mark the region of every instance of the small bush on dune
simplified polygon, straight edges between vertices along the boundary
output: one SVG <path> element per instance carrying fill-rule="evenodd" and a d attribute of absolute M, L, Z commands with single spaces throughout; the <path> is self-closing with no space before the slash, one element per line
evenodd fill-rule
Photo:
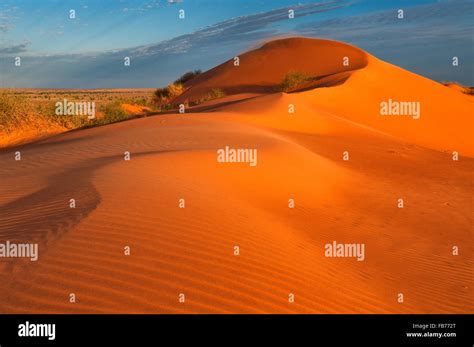
<path fill-rule="evenodd" d="M 195 101 L 191 104 L 196 105 L 198 105 L 203 103 L 209 101 L 216 99 L 221 98 L 226 96 L 226 94 L 222 89 L 218 88 L 214 88 L 203 97 L 198 100 Z"/>
<path fill-rule="evenodd" d="M 289 71 L 285 76 L 281 84 L 280 85 L 280 89 L 285 92 L 286 92 L 290 91 L 307 82 L 311 80 L 311 77 L 303 73 L 295 71 Z"/>
<path fill-rule="evenodd" d="M 154 93 L 155 102 L 162 108 L 172 102 L 172 100 L 180 95 L 184 92 L 184 88 L 183 84 L 177 83 L 173 83 L 164 88 L 158 88 Z"/>
<path fill-rule="evenodd" d="M 167 103 L 167 102 L 169 99 L 169 93 L 168 88 L 158 88 L 154 93 L 155 102 L 160 105 Z"/>
<path fill-rule="evenodd" d="M 178 83 L 175 83 L 168 85 L 168 87 L 167 87 L 170 99 L 173 99 L 177 97 L 183 93 L 184 91 L 184 87 L 182 84 Z"/>
<path fill-rule="evenodd" d="M 183 93 L 185 89 L 184 84 L 188 82 L 197 76 L 201 74 L 201 70 L 196 70 L 192 71 L 189 71 L 185 73 L 171 84 L 164 88 L 160 88 L 156 89 L 154 93 L 152 102 L 156 105 L 158 105 L 161 110 L 169 110 L 173 108 L 173 100 L 174 99 L 179 96 Z"/>
<path fill-rule="evenodd" d="M 474 87 L 465 86 L 457 82 L 443 81 L 442 80 L 441 84 L 449 88 L 454 88 L 452 89 L 457 90 L 463 93 L 471 96 L 474 95 Z"/>
<path fill-rule="evenodd" d="M 215 88 L 211 90 L 210 95 L 212 99 L 222 98 L 222 97 L 226 96 L 225 92 L 221 89 L 219 88 Z"/>
<path fill-rule="evenodd" d="M 201 74 L 201 70 L 193 70 L 195 71 L 191 71 L 187 72 L 184 74 L 173 83 L 177 84 L 184 84 L 200 74 Z"/>

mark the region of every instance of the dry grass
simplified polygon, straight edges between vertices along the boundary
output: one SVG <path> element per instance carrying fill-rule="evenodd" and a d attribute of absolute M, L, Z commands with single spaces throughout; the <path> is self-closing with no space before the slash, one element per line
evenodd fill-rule
<path fill-rule="evenodd" d="M 471 96 L 474 95 L 474 87 L 468 87 L 456 82 L 441 82 L 444 86 L 457 90 L 463 93 Z"/>
<path fill-rule="evenodd" d="M 218 88 L 214 88 L 203 97 L 198 100 L 195 101 L 190 103 L 191 106 L 196 106 L 208 101 L 214 100 L 216 99 L 225 97 L 227 95 L 222 89 Z"/>
<path fill-rule="evenodd" d="M 126 103 L 144 106 L 152 108 L 153 104 L 153 89 L 149 89 L 77 90 L 11 89 L 1 89 L 0 94 L 0 132 L 9 133 L 26 128 L 41 128 L 59 126 L 69 129 L 106 124 L 126 119 L 130 117 L 119 105 Z M 64 101 L 95 102 L 97 116 L 97 120 L 88 120 L 86 116 L 69 116 L 55 115 L 55 103 Z"/>
<path fill-rule="evenodd" d="M 162 109 L 171 109 L 173 106 L 173 100 L 184 92 L 184 88 L 183 84 L 179 83 L 173 83 L 164 88 L 159 88 L 155 90 L 154 95 L 154 101 L 156 105 L 158 105 Z"/>
<path fill-rule="evenodd" d="M 289 71 L 285 76 L 282 81 L 280 85 L 280 87 L 281 91 L 286 92 L 287 92 L 291 91 L 308 82 L 312 80 L 311 76 L 309 76 L 301 72 L 293 71 Z"/>

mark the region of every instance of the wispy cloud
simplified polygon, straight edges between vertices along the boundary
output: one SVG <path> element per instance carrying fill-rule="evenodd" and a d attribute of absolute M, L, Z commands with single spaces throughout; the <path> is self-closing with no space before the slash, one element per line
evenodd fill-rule
<path fill-rule="evenodd" d="M 9 7 L 11 8 L 6 8 L 0 9 L 0 31 L 4 34 L 13 29 L 14 27 L 14 21 L 16 18 L 15 14 L 14 14 L 17 9 L 16 7 Z"/>
<path fill-rule="evenodd" d="M 211 68 L 253 45 L 274 36 L 289 33 L 317 37 L 331 38 L 355 44 L 383 59 L 436 79 L 455 79 L 459 81 L 472 78 L 472 68 L 459 68 L 453 76 L 447 67 L 448 55 L 456 53 L 462 56 L 464 62 L 472 58 L 472 33 L 474 21 L 469 22 L 472 17 L 472 1 L 452 1 L 423 6 L 405 7 L 405 20 L 397 20 L 395 10 L 356 16 L 349 16 L 326 20 L 318 20 L 318 13 L 339 11 L 353 4 L 347 1 L 330 1 L 283 7 L 279 9 L 232 18 L 200 29 L 188 34 L 157 43 L 110 51 L 89 53 L 34 56 L 30 54 L 21 69 L 15 68 L 9 59 L 2 59 L 5 81 L 11 86 L 25 87 L 86 88 L 129 87 L 151 87 L 164 85 L 186 70 Z M 124 67 L 123 60 L 125 56 L 131 57 L 131 66 Z M 288 20 L 288 9 L 295 9 L 295 19 Z M 6 56 L 10 52 L 7 48 L 1 55 Z M 429 53 L 429 63 L 425 60 Z"/>
<path fill-rule="evenodd" d="M 9 55 L 12 51 L 6 50 L 2 55 L 7 59 L 0 59 L 5 75 L 4 82 L 9 86 L 25 87 L 86 88 L 115 87 L 140 87 L 159 86 L 167 83 L 187 69 L 199 68 L 205 69 L 217 64 L 258 41 L 278 34 L 278 23 L 284 21 L 288 24 L 288 12 L 290 8 L 295 10 L 295 17 L 291 23 L 295 24 L 302 18 L 324 12 L 331 11 L 347 6 L 348 2 L 340 0 L 297 5 L 234 18 L 200 29 L 195 32 L 157 43 L 135 47 L 97 53 L 38 55 L 29 54 L 23 59 L 21 68 L 15 68 Z M 123 62 L 125 56 L 130 57 L 132 62 L 130 67 L 125 68 Z"/>
<path fill-rule="evenodd" d="M 444 1 L 433 4 L 408 7 L 404 8 L 404 19 L 397 18 L 397 9 L 363 15 L 338 18 L 322 21 L 315 21 L 298 25 L 295 29 L 300 32 L 307 35 L 319 35 L 347 41 L 358 40 L 363 40 L 365 44 L 378 45 L 382 42 L 400 42 L 433 40 L 466 39 L 471 38 L 474 27 L 474 4 L 472 0 Z"/>
<path fill-rule="evenodd" d="M 8 46 L 0 46 L 0 54 L 9 55 L 13 55 L 23 53 L 27 51 L 27 47 L 30 43 L 29 42 L 25 42 L 20 44 Z"/>
<path fill-rule="evenodd" d="M 119 8 L 119 11 L 127 13 L 135 13 L 133 12 L 143 13 L 160 7 L 161 5 L 160 1 L 156 0 L 152 0 L 154 1 L 149 1 L 139 6 L 132 7 L 130 6 Z"/>
<path fill-rule="evenodd" d="M 104 57 L 110 58 L 111 55 L 122 56 L 131 56 L 135 58 L 150 56 L 155 56 L 173 54 L 180 54 L 188 52 L 194 49 L 200 49 L 215 45 L 220 45 L 237 41 L 248 42 L 252 40 L 269 37 L 276 33 L 277 29 L 269 28 L 272 24 L 283 21 L 288 20 L 288 9 L 294 9 L 296 19 L 319 13 L 335 10 L 349 5 L 348 1 L 339 0 L 289 6 L 265 12 L 237 17 L 200 29 L 192 33 L 180 36 L 161 42 L 129 48 L 103 52 Z M 157 6 L 158 2 L 154 1 L 143 6 Z M 83 59 L 86 54 L 76 54 L 77 57 Z M 58 57 L 66 55 L 71 56 L 76 56 L 73 54 L 57 54 Z M 46 55 L 51 59 L 55 55 Z M 126 7 L 127 11 L 133 10 Z M 92 55 L 97 56 L 96 51 Z M 35 59 L 34 55 L 29 58 Z"/>
<path fill-rule="evenodd" d="M 271 36 L 272 34 L 276 33 L 276 29 L 267 29 L 274 23 L 280 22 L 288 19 L 288 10 L 293 9 L 297 18 L 302 18 L 311 15 L 324 12 L 331 11 L 347 6 L 349 3 L 345 1 L 329 1 L 329 2 L 305 4 L 285 7 L 266 12 L 237 17 L 206 27 L 189 34 L 180 36 L 160 43 L 141 46 L 126 50 L 135 56 L 142 56 L 162 53 L 166 54 L 173 53 L 184 53 L 199 47 L 206 47 L 215 43 L 224 44 L 244 39 L 259 39 Z"/>
<path fill-rule="evenodd" d="M 391 10 L 366 14 L 357 16 L 342 17 L 321 21 L 315 21 L 298 24 L 295 29 L 300 33 L 307 36 L 321 37 L 348 42 L 364 49 L 380 58 L 407 69 L 437 80 L 455 80 L 469 84 L 473 83 L 474 75 L 473 66 L 470 62 L 474 60 L 474 2 L 470 0 L 450 0 L 424 5 L 404 7 L 404 19 L 397 18 L 397 7 Z M 453 69 L 451 62 L 452 56 L 458 56 L 464 63 Z"/>

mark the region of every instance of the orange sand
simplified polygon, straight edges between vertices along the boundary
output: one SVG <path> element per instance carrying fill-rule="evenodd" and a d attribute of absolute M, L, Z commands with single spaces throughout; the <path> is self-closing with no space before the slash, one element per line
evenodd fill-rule
<path fill-rule="evenodd" d="M 44 141 L 0 151 L 0 207 L 0 241 L 40 242 L 40 261 L 0 259 L 0 312 L 133 313 L 473 313 L 472 172 L 474 168 L 472 130 L 472 99 L 456 91 L 383 62 L 349 45 L 321 40 L 291 39 L 267 44 L 260 49 L 241 56 L 241 81 L 231 77 L 233 67 L 227 63 L 197 77 L 185 98 L 197 97 L 211 87 L 227 88 L 231 95 L 204 112 L 150 117 L 58 135 Z M 348 74 L 346 79 L 326 87 L 288 94 L 270 92 L 286 69 L 297 67 L 319 75 Z M 421 119 L 379 115 L 379 101 L 390 98 L 421 101 Z M 323 245 L 333 241 L 366 244 L 365 261 L 358 262 L 353 258 L 326 258 Z M 216 150 L 225 147 L 258 149 L 258 165 L 217 163 Z M 354 56 L 352 71 L 341 70 L 331 62 L 343 54 Z M 312 56 L 321 51 L 321 59 L 304 59 L 306 50 Z M 21 150 L 23 161 L 13 161 L 13 152 Z M 461 247 L 458 257 L 451 254 L 453 244 Z M 460 161 L 450 159 L 453 150 L 460 152 Z M 76 198 L 76 209 L 69 209 L 69 198 Z M 123 152 L 131 151 L 131 161 L 123 161 Z M 76 293 L 77 303 L 69 303 L 69 293 Z M 287 114 L 289 103 L 295 104 L 295 114 Z M 399 197 L 406 201 L 403 209 L 396 208 Z M 350 161 L 342 161 L 343 151 L 350 152 Z M 289 198 L 295 199 L 295 209 L 287 208 Z M 397 303 L 397 293 L 404 293 L 404 303 Z M 131 246 L 131 256 L 124 255 L 124 246 Z M 178 208 L 180 198 L 185 198 L 185 209 Z M 186 295 L 185 303 L 178 302 L 180 292 Z M 235 245 L 240 246 L 240 256 L 233 255 Z M 289 293 L 295 294 L 295 303 L 288 302 Z M 261 70 L 262 61 L 271 61 Z"/>
<path fill-rule="evenodd" d="M 143 106 L 139 105 L 131 104 L 121 104 L 121 108 L 127 113 L 131 115 L 140 115 L 150 111 L 152 110 L 148 107 Z"/>

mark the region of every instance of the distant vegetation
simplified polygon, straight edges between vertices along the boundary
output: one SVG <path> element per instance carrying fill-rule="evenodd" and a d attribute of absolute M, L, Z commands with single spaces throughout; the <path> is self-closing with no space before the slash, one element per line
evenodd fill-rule
<path fill-rule="evenodd" d="M 56 117 L 54 113 L 54 108 L 50 108 L 47 104 L 35 104 L 30 102 L 25 96 L 11 95 L 2 92 L 0 95 L 0 132 L 8 134 L 16 130 L 19 130 L 27 127 L 32 128 L 44 128 L 50 126 L 64 126 L 68 125 L 62 117 Z M 70 124 L 72 129 L 73 124 Z"/>
<path fill-rule="evenodd" d="M 193 70 L 185 73 L 174 82 L 164 88 L 153 89 L 116 89 L 82 90 L 14 89 L 6 89 L 0 90 L 0 134 L 8 135 L 20 131 L 29 131 L 33 130 L 39 133 L 47 133 L 55 129 L 74 129 L 102 125 L 117 122 L 134 117 L 139 113 L 143 115 L 175 108 L 179 105 L 173 105 L 173 100 L 182 94 L 185 90 L 185 84 L 201 74 L 201 70 Z M 87 115 L 56 115 L 56 103 L 64 100 L 71 102 L 95 102 L 96 119 L 89 119 Z M 226 96 L 225 92 L 219 88 L 214 88 L 200 99 L 190 103 L 194 105 Z M 143 112 L 134 113 L 133 106 L 143 106 Z M 184 105 L 188 105 L 188 101 L 184 101 Z M 135 108 L 140 111 L 140 107 Z"/>
<path fill-rule="evenodd" d="M 301 72 L 294 71 L 290 71 L 284 76 L 283 80 L 280 85 L 280 87 L 281 91 L 286 92 L 293 90 L 302 85 L 312 80 L 312 77 Z"/>
<path fill-rule="evenodd" d="M 29 120 L 30 116 L 28 112 L 28 104 L 22 100 L 18 97 L 11 97 L 4 93 L 0 93 L 0 130 L 7 133 L 21 126 L 22 122 Z"/>
<path fill-rule="evenodd" d="M 154 104 L 151 90 L 105 90 L 97 91 L 51 90 L 47 91 L 39 90 L 2 90 L 0 94 L 0 133 L 9 134 L 16 131 L 29 130 L 35 130 L 39 132 L 46 132 L 50 129 L 59 128 L 73 129 L 108 124 L 135 117 L 122 108 L 122 104 L 128 104 L 145 106 L 151 109 Z M 94 101 L 96 105 L 96 119 L 88 119 L 87 115 L 56 115 L 56 103 L 64 100 L 81 102 L 86 101 Z"/>

